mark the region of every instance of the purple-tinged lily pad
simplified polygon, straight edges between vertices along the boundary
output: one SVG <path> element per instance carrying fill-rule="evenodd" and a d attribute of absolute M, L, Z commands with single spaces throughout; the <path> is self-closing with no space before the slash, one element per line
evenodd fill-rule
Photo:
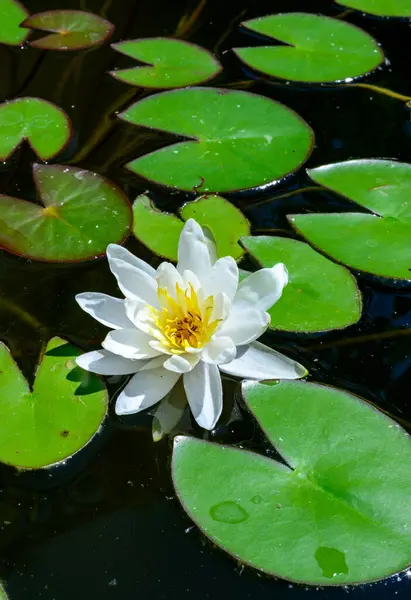
<path fill-rule="evenodd" d="M 221 65 L 211 53 L 197 45 L 180 40 L 179 39 L 158 38 L 130 40 L 111 45 L 113 49 L 144 64 L 132 68 L 118 70 L 109 72 L 112 76 L 128 84 L 143 87 L 161 89 L 183 87 L 206 82 L 215 77 L 221 70 Z"/>
<path fill-rule="evenodd" d="M 15 254 L 37 260 L 51 262 L 74 262 L 88 260 L 103 255 L 109 243 L 121 243 L 127 236 L 130 230 L 132 221 L 131 205 L 122 191 L 111 182 L 97 174 L 83 169 L 61 165 L 48 165 L 34 164 L 33 175 L 41 205 L 21 199 L 0 195 L 0 246 Z"/>
<path fill-rule="evenodd" d="M 22 24 L 23 26 L 42 31 L 51 32 L 51 34 L 31 42 L 30 45 L 37 48 L 53 50 L 78 50 L 95 46 L 104 42 L 111 37 L 114 31 L 114 25 L 108 21 L 92 13 L 78 10 L 53 10 L 32 15 L 25 20 Z"/>
<path fill-rule="evenodd" d="M 69 142 L 72 129 L 70 119 L 62 109 L 55 105 L 42 99 L 33 97 L 24 97 L 0 104 L 0 160 L 6 161 L 23 140 L 27 140 L 39 159 L 47 160 L 59 154 Z"/>
<path fill-rule="evenodd" d="M 16 0 L 0 0 L 0 13 L 1 17 L 0 32 L 0 43 L 15 46 L 21 46 L 27 38 L 30 32 L 20 26 L 23 20 L 28 16 L 28 12 L 21 3 Z"/>

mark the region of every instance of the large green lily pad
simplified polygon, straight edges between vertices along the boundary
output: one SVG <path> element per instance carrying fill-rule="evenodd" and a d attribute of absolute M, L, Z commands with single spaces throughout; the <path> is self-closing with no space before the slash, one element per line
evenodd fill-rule
<path fill-rule="evenodd" d="M 38 260 L 55 262 L 65 261 L 69 262 L 88 260 L 104 254 L 108 243 L 121 243 L 127 236 L 131 228 L 132 217 L 131 206 L 122 191 L 111 182 L 97 174 L 83 169 L 61 165 L 48 165 L 34 164 L 33 175 L 42 205 L 13 197 L 0 195 L 0 246 L 13 253 Z"/>
<path fill-rule="evenodd" d="M 203 192 L 217 192 L 253 188 L 279 179 L 297 169 L 309 157 L 313 142 L 313 133 L 307 124 L 291 110 L 282 105 L 267 98 L 246 92 L 224 89 L 199 87 L 165 92 L 150 96 L 135 104 L 119 115 L 124 120 L 133 124 L 182 136 L 190 140 L 176 143 L 138 158 L 127 165 L 130 170 L 147 179 L 163 185 L 188 191 Z"/>
<path fill-rule="evenodd" d="M 28 15 L 28 13 L 22 4 L 17 0 L 0 0 L 0 13 L 1 17 L 0 34 L 0 43 L 15 46 L 21 46 L 27 38 L 30 32 L 19 26 Z"/>
<path fill-rule="evenodd" d="M 261 267 L 271 267 L 280 261 L 286 265 L 289 275 L 289 281 L 283 292 L 281 300 L 268 311 L 271 317 L 270 328 L 298 332 L 316 332 L 342 328 L 357 322 L 361 315 L 361 295 L 354 278 L 347 269 L 332 262 L 312 249 L 308 244 L 288 238 L 265 236 L 242 237 L 241 243 Z"/>
<path fill-rule="evenodd" d="M 193 218 L 202 226 L 208 227 L 211 232 L 216 243 L 218 257 L 230 255 L 238 260 L 245 253 L 239 242 L 241 236 L 250 234 L 250 225 L 245 216 L 232 204 L 222 197 L 217 195 L 205 195 L 185 204 L 180 211 L 181 220 L 176 215 L 158 210 L 147 196 L 141 194 L 133 204 L 133 233 L 144 245 L 157 254 L 170 260 L 177 261 L 177 255 L 178 241 L 184 225 L 184 221 Z"/>
<path fill-rule="evenodd" d="M 78 50 L 95 46 L 102 43 L 111 37 L 114 31 L 114 25 L 108 21 L 95 14 L 79 10 L 51 10 L 29 16 L 22 24 L 23 26 L 42 31 L 51 32 L 51 34 L 31 42 L 30 45 L 34 47 L 49 50 Z"/>
<path fill-rule="evenodd" d="M 377 580 L 398 572 L 411 564 L 411 512 L 409 506 L 411 491 L 411 475 L 406 466 L 411 462 L 411 439 L 396 423 L 359 398 L 337 389 L 305 382 L 282 381 L 273 385 L 250 382 L 243 383 L 244 398 L 269 440 L 286 461 L 287 465 L 251 452 L 187 437 L 175 438 L 172 467 L 173 481 L 179 498 L 188 514 L 212 541 L 243 562 L 267 573 L 294 581 L 317 585 L 336 585 L 360 583 Z"/>
<path fill-rule="evenodd" d="M 343 195 L 371 212 L 326 213 L 295 215 L 289 216 L 290 222 L 307 241 L 334 259 L 355 269 L 368 272 L 388 278 L 411 279 L 411 204 L 408 199 L 411 182 L 411 165 L 388 160 L 370 159 L 360 159 L 322 166 L 308 171 L 311 178 L 316 182 L 339 194 Z"/>
<path fill-rule="evenodd" d="M 137 86 L 161 89 L 181 87 L 202 83 L 214 78 L 222 69 L 221 65 L 211 53 L 197 45 L 177 39 L 167 38 L 146 38 L 148 39 L 128 40 L 111 45 L 115 50 L 146 64 L 131 68 L 111 71 L 112 76 L 126 83 Z"/>
<path fill-rule="evenodd" d="M 368 13 L 373 15 L 391 17 L 411 17 L 411 4 L 409 0 L 337 0 L 337 3 L 345 7 Z"/>
<path fill-rule="evenodd" d="M 0 104 L 0 160 L 4 161 L 8 159 L 16 148 L 23 140 L 27 141 L 40 159 L 47 160 L 59 154 L 67 145 L 71 136 L 71 123 L 69 118 L 61 108 L 43 99 L 32 97 L 23 97 Z"/>
<path fill-rule="evenodd" d="M 4 344 L 0 346 L 0 461 L 19 468 L 36 469 L 52 465 L 68 458 L 88 443 L 96 433 L 101 425 L 107 410 L 108 394 L 101 380 L 96 376 L 76 367 L 75 358 L 81 353 L 60 338 L 53 338 L 49 342 L 40 362 L 32 391 Z"/>
<path fill-rule="evenodd" d="M 265 16 L 247 21 L 242 24 L 247 30 L 275 39 L 283 44 L 277 45 L 233 49 L 238 57 L 249 66 L 267 75 L 289 80 L 304 82 L 335 82 L 358 77 L 375 69 L 384 59 L 383 53 L 375 40 L 363 30 L 337 19 L 308 13 L 295 12 Z"/>

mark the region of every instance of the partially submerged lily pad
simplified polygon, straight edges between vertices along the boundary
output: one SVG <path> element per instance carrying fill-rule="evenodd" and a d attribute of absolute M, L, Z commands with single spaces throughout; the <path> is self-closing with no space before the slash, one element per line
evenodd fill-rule
<path fill-rule="evenodd" d="M 121 190 L 111 182 L 97 174 L 83 169 L 61 165 L 48 165 L 34 164 L 33 175 L 42 205 L 13 197 L 0 195 L 0 246 L 13 253 L 38 260 L 54 262 L 66 261 L 70 262 L 87 260 L 104 254 L 108 243 L 121 243 L 131 230 L 132 212 L 128 200 Z"/>
<path fill-rule="evenodd" d="M 22 24 L 22 26 L 42 31 L 51 32 L 51 34 L 30 42 L 30 45 L 34 47 L 49 50 L 78 50 L 91 47 L 103 43 L 111 37 L 114 31 L 114 25 L 108 21 L 95 14 L 79 10 L 53 10 L 35 14 L 28 17 Z"/>
<path fill-rule="evenodd" d="M 312 150 L 313 133 L 309 126 L 296 114 L 284 106 L 265 97 L 246 92 L 225 89 L 197 87 L 154 94 L 135 104 L 119 115 L 122 119 L 133 124 L 189 138 L 143 156 L 127 164 L 128 168 L 138 175 L 162 185 L 183 190 L 201 192 L 217 192 L 253 188 L 277 180 L 294 171 L 307 159 Z"/>
<path fill-rule="evenodd" d="M 270 328 L 298 332 L 310 332 L 325 331 L 345 327 L 354 323 L 360 318 L 362 305 L 360 292 L 357 286 L 355 279 L 347 269 L 332 262 L 312 249 L 308 244 L 292 239 L 268 236 L 243 237 L 241 242 L 260 267 L 271 267 L 280 261 L 286 265 L 289 275 L 289 281 L 283 292 L 281 300 L 268 311 L 271 317 Z"/>
<path fill-rule="evenodd" d="M 131 68 L 111 71 L 112 76 L 126 83 L 137 86 L 160 89 L 180 87 L 202 83 L 214 78 L 221 70 L 221 65 L 211 53 L 197 45 L 177 39 L 167 38 L 146 38 L 148 39 L 128 40 L 111 45 L 115 50 L 146 64 Z"/>
<path fill-rule="evenodd" d="M 408 200 L 411 183 L 411 164 L 393 161 L 376 159 L 360 159 L 322 166 L 308 171 L 311 178 L 317 183 L 349 199 L 370 212 L 353 211 L 342 213 L 324 213 L 293 215 L 289 217 L 290 222 L 307 241 L 334 259 L 353 268 L 388 278 L 411 279 L 411 204 Z"/>
<path fill-rule="evenodd" d="M 59 154 L 67 145 L 71 136 L 71 121 L 64 111 L 54 104 L 42 99 L 33 97 L 23 97 L 0 104 L 0 160 L 6 161 L 23 140 L 27 141 L 40 159 L 47 160 Z"/>
<path fill-rule="evenodd" d="M 27 38 L 30 32 L 20 26 L 23 20 L 28 16 L 28 12 L 18 0 L 0 0 L 0 13 L 1 17 L 0 36 L 0 43 L 15 46 L 21 46 Z"/>
<path fill-rule="evenodd" d="M 378 44 L 369 34 L 353 25 L 337 19 L 315 14 L 294 12 L 261 17 L 244 22 L 243 26 L 253 32 L 281 42 L 281 45 L 269 45 L 247 48 L 235 48 L 234 51 L 241 60 L 249 66 L 267 75 L 289 80 L 304 82 L 335 82 L 358 77 L 375 69 L 383 61 L 384 56 Z"/>
<path fill-rule="evenodd" d="M 337 0 L 337 3 L 345 7 L 368 13 L 373 15 L 385 17 L 411 17 L 411 4 L 409 0 Z"/>
<path fill-rule="evenodd" d="M 187 513 L 211 540 L 242 562 L 270 574 L 294 581 L 317 585 L 357 584 L 380 579 L 398 572 L 411 564 L 411 513 L 409 509 L 411 474 L 404 466 L 411 462 L 411 439 L 396 423 L 359 398 L 335 388 L 303 382 L 282 381 L 273 385 L 254 382 L 243 383 L 244 398 L 268 438 L 287 464 L 244 450 L 187 437 L 176 437 L 173 454 L 172 473 L 176 492 Z"/>
<path fill-rule="evenodd" d="M 181 220 L 176 215 L 158 210 L 147 196 L 141 194 L 133 204 L 133 234 L 149 249 L 159 255 L 170 260 L 177 261 L 177 255 L 178 241 L 186 219 L 193 218 L 202 226 L 210 229 L 216 242 L 217 252 L 218 257 L 230 255 L 239 260 L 244 253 L 244 249 L 238 243 L 241 236 L 250 234 L 250 226 L 248 220 L 236 207 L 221 196 L 213 195 L 201 196 L 193 202 L 186 203 L 180 211 Z"/>
<path fill-rule="evenodd" d="M 24 469 L 37 469 L 58 463 L 68 458 L 87 444 L 97 432 L 103 421 L 107 409 L 108 395 L 104 385 L 98 377 L 76 367 L 75 358 L 81 353 L 60 338 L 53 338 L 49 342 L 40 362 L 32 391 L 4 344 L 0 346 L 0 462 Z"/>

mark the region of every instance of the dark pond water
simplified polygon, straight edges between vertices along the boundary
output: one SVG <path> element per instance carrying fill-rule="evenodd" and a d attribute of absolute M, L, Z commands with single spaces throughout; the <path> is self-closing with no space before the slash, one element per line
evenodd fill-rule
<path fill-rule="evenodd" d="M 229 595 L 239 600 L 298 599 L 338 600 L 348 595 L 353 599 L 406 599 L 411 595 L 411 579 L 404 574 L 381 583 L 354 588 L 314 589 L 275 580 L 243 567 L 208 542 L 184 514 L 174 495 L 170 477 L 170 441 L 152 444 L 150 415 L 120 420 L 112 414 L 101 436 L 67 464 L 47 472 L 20 475 L 5 467 L 0 467 L 0 579 L 5 580 L 12 600 L 161 599 L 183 598 L 224 600 Z M 114 67 L 129 63 L 105 46 L 94 51 L 69 53 L 0 47 L 0 92 L 2 99 L 25 95 L 41 96 L 63 107 L 71 117 L 76 135 L 59 162 L 80 165 L 109 177 L 124 189 L 131 200 L 148 185 L 122 168 L 123 163 L 147 149 L 162 145 L 167 138 L 120 124 L 111 115 L 130 101 L 129 88 L 105 74 Z M 411 419 L 410 385 L 411 381 L 411 287 L 391 287 L 372 277 L 358 276 L 364 299 L 364 315 L 358 324 L 343 331 L 305 337 L 279 334 L 267 334 L 266 342 L 301 360 L 311 370 L 310 379 L 331 383 L 366 397 L 406 425 Z M 3 252 L 0 256 L 0 338 L 9 346 L 27 376 L 32 379 L 40 347 L 52 335 L 62 336 L 88 350 L 99 346 L 106 330 L 80 311 L 74 301 L 75 293 L 92 289 L 116 295 L 116 287 L 104 260 L 76 266 L 56 266 L 23 261 Z M 219 54 L 226 70 L 212 85 L 226 85 L 247 78 L 229 49 L 247 40 L 236 25 L 243 19 L 280 11 L 309 10 L 335 16 L 343 9 L 326 1 L 225 0 L 84 0 L 60 2 L 56 0 L 26 0 L 26 7 L 31 13 L 52 8 L 81 8 L 105 16 L 116 25 L 115 40 L 174 34 L 183 15 L 197 13 L 184 37 Z M 398 100 L 360 88 L 320 89 L 255 82 L 250 89 L 285 103 L 303 116 L 316 132 L 317 145 L 307 166 L 357 157 L 388 157 L 409 161 L 411 153 L 411 126 L 409 110 Z M 260 192 L 233 195 L 231 199 L 250 217 L 254 230 L 287 228 L 285 213 L 347 205 L 324 193 L 303 193 L 273 204 L 272 197 L 309 184 L 302 172 L 283 183 Z M 370 83 L 411 95 L 411 33 L 408 23 L 349 14 L 345 20 L 359 25 L 380 40 L 390 62 L 366 80 Z M 249 414 L 230 411 L 236 389 L 227 385 L 225 422 L 210 437 L 262 451 L 266 445 Z M 0 170 L 0 192 L 35 199 L 30 169 L 35 156 L 24 146 Z M 173 211 L 187 199 L 183 193 L 168 194 L 154 186 L 150 188 L 158 204 Z M 127 246 L 144 258 L 153 260 L 148 252 L 131 240 Z M 253 204 L 264 199 L 268 202 L 253 209 Z M 201 434 L 188 425 L 192 434 Z"/>

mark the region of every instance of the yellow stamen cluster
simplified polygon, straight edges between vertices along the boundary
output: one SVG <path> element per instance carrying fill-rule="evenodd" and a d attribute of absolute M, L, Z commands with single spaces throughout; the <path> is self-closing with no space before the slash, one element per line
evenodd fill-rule
<path fill-rule="evenodd" d="M 175 298 L 171 296 L 166 288 L 158 288 L 158 295 L 161 309 L 152 309 L 151 316 L 156 327 L 162 333 L 162 342 L 171 353 L 182 354 L 191 348 L 200 349 L 207 344 L 219 324 L 218 320 L 211 321 L 214 304 L 214 297 L 210 296 L 204 300 L 200 300 L 191 283 L 185 291 L 177 283 Z"/>

